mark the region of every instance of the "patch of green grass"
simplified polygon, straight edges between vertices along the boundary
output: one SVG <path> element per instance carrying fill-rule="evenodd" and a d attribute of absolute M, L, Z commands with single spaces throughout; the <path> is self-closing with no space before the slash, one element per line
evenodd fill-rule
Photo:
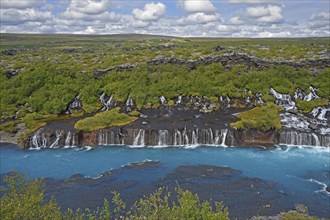
<path fill-rule="evenodd" d="M 237 116 L 240 120 L 234 123 L 231 123 L 230 126 L 237 129 L 242 129 L 253 128 L 262 131 L 267 131 L 271 129 L 281 129 L 282 125 L 281 124 L 279 113 L 282 109 L 283 108 L 272 103 L 268 103 L 266 106 L 258 107 L 256 107 L 252 109 L 238 114 L 238 116 Z"/>
<path fill-rule="evenodd" d="M 99 113 L 91 117 L 88 117 L 80 120 L 76 123 L 74 127 L 79 130 L 88 131 L 92 131 L 100 129 L 102 129 L 113 126 L 120 126 L 128 124 L 138 119 L 136 118 L 138 117 L 133 117 L 119 112 L 120 108 L 118 107 L 111 110 Z"/>
<path fill-rule="evenodd" d="M 129 113 L 130 116 L 136 116 L 137 117 L 141 115 L 142 114 L 138 111 L 135 110 Z"/>
<path fill-rule="evenodd" d="M 308 101 L 300 100 L 296 100 L 296 105 L 298 108 L 300 110 L 305 113 L 309 113 L 310 112 L 315 108 L 321 106 L 327 106 L 328 104 L 328 100 L 326 99 L 315 99 L 317 100 Z"/>
<path fill-rule="evenodd" d="M 13 120 L 15 121 L 10 121 L 0 125 L 0 130 L 2 131 L 11 132 L 15 132 L 17 129 L 17 125 L 23 121 L 19 120 Z"/>

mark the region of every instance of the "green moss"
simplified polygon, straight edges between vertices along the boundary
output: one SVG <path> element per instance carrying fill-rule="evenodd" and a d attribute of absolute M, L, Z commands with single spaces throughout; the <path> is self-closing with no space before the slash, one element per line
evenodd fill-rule
<path fill-rule="evenodd" d="M 103 129 L 112 126 L 120 126 L 128 124 L 136 120 L 138 118 L 136 117 L 129 116 L 123 113 L 119 113 L 120 108 L 118 107 L 108 111 L 97 113 L 96 115 L 82 119 L 77 122 L 74 127 L 79 130 L 88 131 L 92 131 L 100 129 Z"/>
<path fill-rule="evenodd" d="M 309 113 L 310 112 L 315 108 L 319 106 L 327 106 L 328 104 L 328 100 L 326 99 L 318 99 L 310 101 L 298 100 L 296 101 L 296 105 L 298 108 L 300 110 L 305 113 Z"/>
<path fill-rule="evenodd" d="M 272 103 L 268 103 L 267 105 L 260 107 L 256 107 L 252 109 L 238 114 L 239 121 L 229 124 L 234 128 L 238 129 L 242 129 L 253 128 L 262 131 L 267 131 L 271 129 L 281 129 L 281 125 L 279 113 L 282 109 L 282 108 Z"/>

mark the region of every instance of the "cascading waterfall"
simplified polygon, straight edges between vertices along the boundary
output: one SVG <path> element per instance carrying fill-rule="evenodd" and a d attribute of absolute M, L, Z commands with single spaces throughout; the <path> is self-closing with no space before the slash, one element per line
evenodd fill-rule
<path fill-rule="evenodd" d="M 70 131 L 67 133 L 67 135 L 65 141 L 65 146 L 69 147 L 70 145 L 71 147 L 71 141 L 72 135 Z"/>
<path fill-rule="evenodd" d="M 189 137 L 188 136 L 186 127 L 185 127 L 182 135 L 183 137 L 183 145 L 189 145 Z"/>
<path fill-rule="evenodd" d="M 228 132 L 228 129 L 221 129 L 222 141 L 220 145 L 222 146 L 226 146 L 225 141 L 226 141 L 226 137 Z"/>
<path fill-rule="evenodd" d="M 176 129 L 175 128 L 174 135 L 174 145 L 176 146 L 180 145 L 179 146 L 183 145 L 182 142 L 182 135 L 180 131 Z"/>
<path fill-rule="evenodd" d="M 144 129 L 140 129 L 138 132 L 138 133 L 134 139 L 133 144 L 133 146 L 144 146 L 145 144 L 145 131 Z"/>
<path fill-rule="evenodd" d="M 35 148 L 39 148 L 38 140 L 39 132 L 37 132 L 34 136 L 33 134 L 32 141 L 32 146 Z"/>
<path fill-rule="evenodd" d="M 42 134 L 42 148 L 46 148 L 47 146 L 47 140 L 44 134 Z"/>
<path fill-rule="evenodd" d="M 321 146 L 320 141 L 318 137 L 315 133 L 312 133 L 312 135 L 315 141 L 315 145 L 318 146 L 320 146 L 320 144 Z"/>
<path fill-rule="evenodd" d="M 195 132 L 195 130 L 192 131 L 192 137 L 191 144 L 194 145 L 198 145 L 198 130 L 197 128 Z"/>
<path fill-rule="evenodd" d="M 158 138 L 158 146 L 167 146 L 168 135 L 168 131 L 166 130 L 159 130 L 158 133 L 159 137 Z"/>
<path fill-rule="evenodd" d="M 294 145 L 301 146 L 320 146 L 329 147 L 330 145 L 330 136 L 316 135 L 318 134 L 312 133 L 304 133 L 293 131 L 285 131 L 280 133 L 280 144 Z"/>
<path fill-rule="evenodd" d="M 57 131 L 55 132 L 56 136 L 56 137 L 55 141 L 48 147 L 51 148 L 58 147 L 58 144 L 61 137 L 62 133 L 61 131 Z"/>

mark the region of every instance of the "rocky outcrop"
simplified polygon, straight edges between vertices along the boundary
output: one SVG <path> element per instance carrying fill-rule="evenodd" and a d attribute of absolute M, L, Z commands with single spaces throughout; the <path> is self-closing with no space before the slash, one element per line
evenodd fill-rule
<path fill-rule="evenodd" d="M 283 65 L 290 66 L 297 69 L 302 68 L 308 68 L 312 73 L 316 73 L 321 70 L 325 68 L 330 67 L 329 57 L 322 57 L 318 59 L 307 59 L 299 62 L 291 61 L 273 61 L 265 59 L 260 58 L 243 53 L 234 52 L 230 52 L 222 55 L 213 55 L 213 54 L 201 57 L 195 60 L 187 60 L 179 58 L 173 57 L 168 57 L 161 55 L 157 56 L 150 60 L 145 62 L 148 65 L 163 65 L 165 64 L 182 65 L 186 66 L 190 69 L 194 69 L 200 65 L 209 65 L 213 63 L 221 63 L 225 67 L 229 67 L 235 65 L 245 65 L 250 68 L 255 68 L 259 69 L 268 68 L 276 66 Z M 107 69 L 101 70 L 95 70 L 94 75 L 96 78 L 111 71 L 123 71 L 125 70 L 130 71 L 138 66 L 138 64 L 123 64 L 117 66 L 111 67 Z M 221 50 L 221 47 L 215 47 L 214 50 L 216 51 Z"/>
<path fill-rule="evenodd" d="M 323 69 L 330 66 L 329 62 L 329 58 L 311 59 L 304 60 L 300 62 L 286 61 L 272 61 L 265 59 L 263 59 L 243 53 L 232 52 L 221 55 L 208 55 L 200 58 L 196 60 L 186 60 L 178 58 L 172 57 L 158 56 L 147 62 L 148 65 L 174 64 L 179 65 L 186 65 L 188 68 L 193 69 L 200 65 L 208 65 L 212 63 L 221 63 L 223 66 L 240 64 L 241 65 L 245 65 L 249 67 L 260 68 L 267 68 L 280 65 L 285 65 L 290 66 L 294 68 L 302 68 L 304 67 L 314 69 Z"/>
<path fill-rule="evenodd" d="M 100 77 L 101 75 L 106 74 L 111 71 L 130 71 L 134 69 L 136 66 L 137 68 L 137 64 L 124 64 L 116 66 L 101 70 L 95 70 L 94 73 L 93 73 L 96 78 Z"/>

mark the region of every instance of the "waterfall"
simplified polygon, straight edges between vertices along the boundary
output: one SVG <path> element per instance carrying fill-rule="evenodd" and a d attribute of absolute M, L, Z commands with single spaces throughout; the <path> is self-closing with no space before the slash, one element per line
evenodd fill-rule
<path fill-rule="evenodd" d="M 228 129 L 221 129 L 222 139 L 222 141 L 220 145 L 222 146 L 226 146 L 225 141 L 226 141 L 226 137 L 228 132 Z"/>
<path fill-rule="evenodd" d="M 138 133 L 134 139 L 133 144 L 133 146 L 144 146 L 145 144 L 145 131 L 144 129 L 140 129 L 138 132 Z"/>
<path fill-rule="evenodd" d="M 158 133 L 159 137 L 158 138 L 158 146 L 165 146 L 167 145 L 168 131 L 166 130 L 159 130 Z"/>
<path fill-rule="evenodd" d="M 220 138 L 221 132 L 219 136 L 219 130 L 216 130 L 215 132 L 215 136 L 213 144 L 215 145 L 219 145 Z"/>
<path fill-rule="evenodd" d="M 175 146 L 179 145 L 179 146 L 183 145 L 182 142 L 182 135 L 180 131 L 176 129 L 175 128 L 174 135 L 174 144 Z"/>
<path fill-rule="evenodd" d="M 38 138 L 39 134 L 39 132 L 37 132 L 37 133 L 33 135 L 32 139 L 32 143 L 33 147 L 38 148 L 39 148 Z"/>
<path fill-rule="evenodd" d="M 167 103 L 167 101 L 165 97 L 164 96 L 160 96 L 160 98 L 159 99 L 162 105 L 166 105 Z"/>
<path fill-rule="evenodd" d="M 42 135 L 42 148 L 48 147 L 47 146 L 47 139 L 43 133 Z"/>
<path fill-rule="evenodd" d="M 322 146 L 329 147 L 329 143 L 327 143 L 330 138 L 329 136 L 318 135 L 314 133 L 302 133 L 294 131 L 285 131 L 280 133 L 280 144 L 294 145 L 301 146 Z"/>
<path fill-rule="evenodd" d="M 55 134 L 56 134 L 56 138 L 54 142 L 49 146 L 49 148 L 53 148 L 58 146 L 58 143 L 62 134 L 62 132 L 60 131 L 56 131 Z"/>
<path fill-rule="evenodd" d="M 68 146 L 66 147 L 71 146 L 70 143 L 71 145 L 71 139 L 72 135 L 70 131 L 67 133 L 67 135 L 65 141 L 65 146 Z"/>
<path fill-rule="evenodd" d="M 312 133 L 312 135 L 315 141 L 315 145 L 318 146 L 320 146 L 321 145 L 318 137 L 315 133 Z"/>
<path fill-rule="evenodd" d="M 294 109 L 295 107 L 295 103 L 296 102 L 292 101 L 292 97 L 288 94 L 283 94 L 279 93 L 272 88 L 271 87 L 270 92 L 276 99 L 276 104 L 280 105 L 286 109 L 287 110 Z"/>
<path fill-rule="evenodd" d="M 313 117 L 318 119 L 321 120 L 326 121 L 327 119 L 326 117 L 329 111 L 330 114 L 330 108 L 321 107 L 317 107 L 313 109 L 310 113 L 312 116 L 313 114 Z"/>
<path fill-rule="evenodd" d="M 191 145 L 198 145 L 198 130 L 197 128 L 195 133 L 195 130 L 192 131 L 192 136 Z"/>
<path fill-rule="evenodd" d="M 189 145 L 189 137 L 188 136 L 186 127 L 185 127 L 182 135 L 183 137 L 183 145 Z"/>

